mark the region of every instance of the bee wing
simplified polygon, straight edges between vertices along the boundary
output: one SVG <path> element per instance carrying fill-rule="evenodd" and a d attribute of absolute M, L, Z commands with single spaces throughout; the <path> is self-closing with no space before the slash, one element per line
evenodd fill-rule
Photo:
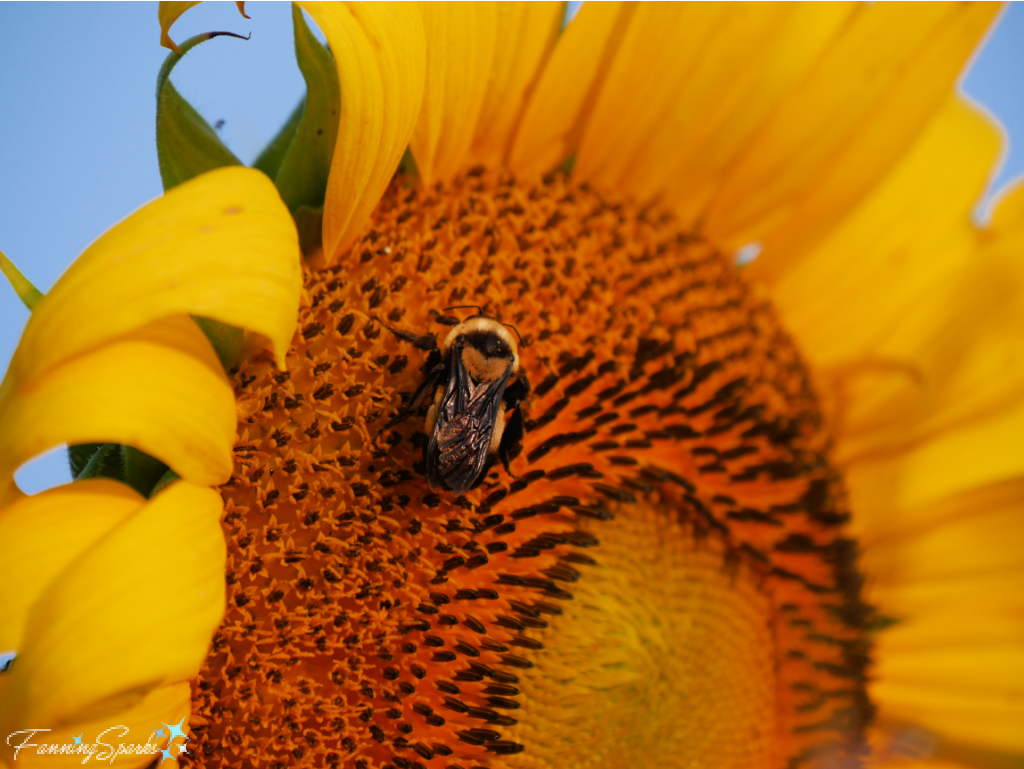
<path fill-rule="evenodd" d="M 511 366 L 504 375 L 493 381 L 475 384 L 466 371 L 458 354 L 452 354 L 448 383 L 438 410 L 437 419 L 428 444 L 426 455 L 427 476 L 432 485 L 444 485 L 457 496 L 474 487 L 489 465 L 489 451 L 498 413 L 511 371 Z"/>

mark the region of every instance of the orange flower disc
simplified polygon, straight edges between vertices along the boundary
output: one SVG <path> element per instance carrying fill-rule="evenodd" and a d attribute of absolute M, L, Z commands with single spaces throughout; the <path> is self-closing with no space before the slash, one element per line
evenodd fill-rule
<path fill-rule="evenodd" d="M 235 474 L 225 488 L 229 608 L 194 691 L 192 766 L 357 767 L 728 767 L 844 766 L 858 754 L 869 709 L 864 693 L 865 621 L 853 541 L 843 537 L 846 504 L 805 368 L 769 306 L 746 286 L 731 261 L 666 215 L 553 176 L 533 186 L 479 168 L 425 192 L 394 183 L 376 211 L 371 229 L 340 265 L 307 271 L 298 332 L 283 373 L 263 354 L 246 363 L 236 377 L 240 421 Z M 395 337 L 373 318 L 417 333 L 446 334 L 435 312 L 468 303 L 516 327 L 526 341 L 518 352 L 535 390 L 525 404 L 528 433 L 512 479 L 499 467 L 462 499 L 430 491 L 419 470 L 423 421 L 415 417 L 371 443 L 375 433 L 421 380 L 425 355 Z"/>

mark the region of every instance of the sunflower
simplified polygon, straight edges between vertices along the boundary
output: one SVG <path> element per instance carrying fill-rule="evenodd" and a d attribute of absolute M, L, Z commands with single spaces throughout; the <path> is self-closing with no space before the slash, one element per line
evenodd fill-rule
<path fill-rule="evenodd" d="M 41 300 L 4 264 L 35 309 L 0 393 L 0 570 L 17 589 L 0 596 L 0 646 L 19 651 L 0 683 L 0 732 L 51 726 L 70 735 L 102 723 L 190 725 L 184 766 L 460 767 L 651 766 L 759 767 L 923 766 L 1020 766 L 1024 754 L 1021 608 L 1022 374 L 1024 192 L 1007 193 L 983 229 L 969 215 L 1001 147 L 995 126 L 955 92 L 955 79 L 997 12 L 993 5 L 586 5 L 563 31 L 561 4 L 352 5 L 307 3 L 337 67 L 303 69 L 310 93 L 278 147 L 306 151 L 325 186 L 311 197 L 277 149 L 256 163 L 274 179 L 206 153 L 183 174 L 161 156 L 167 193 L 107 233 Z M 383 429 L 423 379 L 424 356 L 401 332 L 441 336 L 475 312 L 515 327 L 521 368 L 530 379 L 522 453 L 460 497 L 428 488 L 419 461 L 427 436 L 418 417 Z M 11 481 L 18 464 L 60 442 L 83 448 L 79 482 L 26 498 Z M 190 3 L 162 4 L 163 35 Z M 248 332 L 230 351 L 216 332 L 226 325 Z M 757 243 L 760 256 L 738 269 L 736 250 Z M 334 111 L 326 133 L 301 120 Z M 25 752 L 16 761 L 57 761 Z"/>

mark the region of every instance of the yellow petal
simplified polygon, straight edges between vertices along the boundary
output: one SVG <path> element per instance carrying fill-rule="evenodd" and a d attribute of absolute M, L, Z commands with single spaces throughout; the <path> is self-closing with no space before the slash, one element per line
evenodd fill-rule
<path fill-rule="evenodd" d="M 871 757 L 864 764 L 871 769 L 1017 769 L 1024 761 L 1024 756 L 989 750 L 953 740 L 910 723 L 881 719 L 871 731 Z"/>
<path fill-rule="evenodd" d="M 993 750 L 1012 752 L 1024 752 L 1024 703 L 1017 671 L 1024 669 L 1024 653 L 1001 653 L 997 650 L 979 649 L 978 654 L 987 656 L 981 657 L 970 653 L 927 658 L 922 660 L 928 671 L 943 669 L 962 671 L 965 677 L 980 675 L 993 676 L 1000 670 L 1016 679 L 1017 686 L 1013 692 L 995 693 L 967 682 L 947 689 L 925 684 L 904 684 L 896 681 L 880 680 L 870 688 L 874 699 L 883 704 L 882 712 L 920 725 L 950 738 Z M 885 654 L 881 648 L 878 652 L 880 658 Z"/>
<path fill-rule="evenodd" d="M 947 700 L 953 701 L 957 690 L 964 692 L 975 690 L 977 699 L 971 704 L 980 710 L 987 702 L 994 712 L 997 703 L 1020 702 L 1018 713 L 1024 714 L 1024 647 L 1018 638 L 1016 643 L 1003 643 L 975 644 L 924 649 L 919 647 L 913 654 L 899 654 L 890 659 L 886 653 L 888 644 L 883 640 L 880 644 L 877 671 L 878 680 L 904 685 L 908 696 L 911 685 L 929 691 L 929 696 L 939 698 L 945 691 Z M 1024 720 L 1022 718 L 1018 744 L 1005 746 L 1024 750 Z M 893 634 L 897 639 L 900 633 L 894 628 Z M 964 710 L 970 710 L 965 700 Z"/>
<path fill-rule="evenodd" d="M 579 127 L 585 123 L 605 73 L 608 69 L 636 8 L 635 3 L 601 2 L 584 4 L 577 16 L 566 28 L 558 39 L 530 97 L 513 140 L 508 165 L 515 174 L 526 176 L 543 174 L 556 166 L 575 152 L 579 139 Z"/>
<path fill-rule="evenodd" d="M 807 239 L 819 235 L 869 190 L 907 149 L 931 117 L 946 101 L 967 60 L 999 9 L 991 4 L 960 4 L 912 5 L 882 3 L 864 7 L 795 89 L 785 97 L 734 163 L 733 170 L 707 215 L 706 231 L 716 242 L 736 247 L 750 241 L 765 240 L 781 224 L 800 230 Z"/>
<path fill-rule="evenodd" d="M 523 110 L 527 95 L 535 83 L 541 68 L 551 51 L 560 30 L 566 5 L 561 2 L 510 2 L 497 3 L 497 21 L 498 39 L 485 90 L 484 102 L 478 119 L 471 152 L 472 161 L 493 165 L 504 162 L 514 128 Z"/>
<path fill-rule="evenodd" d="M 60 725 L 115 716 L 138 704 L 154 689 L 192 677 L 198 672 L 224 609 L 225 547 L 219 521 L 223 502 L 215 491 L 179 481 L 154 497 L 145 507 L 107 534 L 51 582 L 30 611 L 19 656 L 11 670 L 7 706 L 21 723 Z"/>
<path fill-rule="evenodd" d="M 199 2 L 187 2 L 171 0 L 160 0 L 158 14 L 161 30 L 160 45 L 179 53 L 179 48 L 169 35 L 170 28 L 187 10 L 199 4 Z M 246 19 L 251 18 L 245 13 L 244 2 L 236 0 L 236 5 L 241 15 Z"/>
<path fill-rule="evenodd" d="M 865 522 L 900 515 L 907 509 L 927 504 L 986 485 L 1000 483 L 1021 475 L 1024 461 L 1019 452 L 1020 435 L 1024 434 L 1024 405 L 1017 405 L 945 430 L 911 447 L 862 459 L 849 467 L 846 475 L 853 509 Z"/>
<path fill-rule="evenodd" d="M 30 379 L 59 362 L 159 318 L 185 313 L 207 317 L 264 334 L 270 339 L 281 367 L 295 327 L 301 281 L 300 252 L 294 223 L 271 181 L 259 171 L 236 166 L 209 172 L 179 186 L 139 210 L 106 233 L 86 250 L 45 296 L 33 313 L 11 364 L 11 373 L 22 380 Z"/>
<path fill-rule="evenodd" d="M 869 521 L 863 536 L 863 568 L 869 576 L 867 598 L 884 616 L 899 620 L 897 625 L 879 636 L 886 651 L 883 662 L 888 670 L 903 668 L 902 661 L 917 665 L 922 653 L 946 650 L 965 653 L 974 648 L 979 659 L 985 657 L 985 649 L 1006 646 L 1024 647 L 1024 554 L 1019 545 L 1024 532 L 1024 480 L 1018 479 L 916 509 L 902 510 L 885 523 Z M 1009 682 L 1001 674 L 986 682 L 993 690 Z M 928 680 L 936 683 L 949 673 L 937 670 Z"/>
<path fill-rule="evenodd" d="M 782 51 L 778 46 L 779 33 L 789 26 L 798 6 L 767 4 L 645 4 L 639 5 L 605 78 L 583 134 L 573 172 L 582 179 L 625 191 L 643 200 L 662 192 L 684 157 L 734 111 L 748 114 L 746 102 L 750 85 L 776 61 L 788 65 L 809 47 L 802 41 L 793 48 Z M 842 4 L 814 16 L 825 18 L 832 27 L 845 13 Z M 776 77 L 771 84 L 776 86 L 785 80 Z M 819 44 L 816 36 L 810 35 L 810 41 Z M 805 34 L 809 24 L 799 25 Z"/>
<path fill-rule="evenodd" d="M 1024 392 L 1024 367 L 1019 330 L 1024 324 L 1021 265 L 1010 250 L 982 254 L 969 216 L 1000 150 L 1000 137 L 990 121 L 957 98 L 951 100 L 894 173 L 815 249 L 783 262 L 776 251 L 765 252 L 766 265 L 751 264 L 751 273 L 770 280 L 774 301 L 810 363 L 819 371 L 819 384 L 840 436 L 839 460 L 848 464 L 876 452 L 911 446 L 953 425 L 1016 401 Z"/>
<path fill-rule="evenodd" d="M 774 303 L 782 311 L 787 327 L 799 336 L 801 351 L 818 367 L 837 365 L 868 353 L 911 306 L 927 300 L 930 287 L 948 281 L 951 271 L 971 261 L 962 249 L 975 247 L 970 215 L 1003 148 L 999 132 L 987 117 L 958 97 L 949 99 L 912 149 L 868 199 L 852 210 L 841 224 L 815 248 L 784 252 L 775 247 L 767 248 L 747 269 L 752 276 L 770 287 Z"/>
<path fill-rule="evenodd" d="M 421 177 L 425 184 L 450 177 L 465 164 L 489 83 L 489 76 L 494 57 L 498 21 L 496 3 L 431 2 L 416 4 L 421 15 L 426 39 L 426 75 L 421 110 L 410 144 Z"/>
<path fill-rule="evenodd" d="M 758 6 L 734 4 L 730 14 L 709 38 L 699 63 L 677 95 L 669 101 L 665 120 L 650 127 L 649 141 L 641 143 L 635 169 L 628 169 L 628 183 L 644 198 L 661 195 L 684 223 L 696 222 L 730 170 L 733 161 L 781 99 L 802 79 L 857 11 L 857 3 L 833 2 L 789 4 L 767 13 Z"/>
<path fill-rule="evenodd" d="M 73 755 L 39 754 L 32 744 L 73 745 L 75 736 L 79 736 L 86 749 L 94 748 L 91 761 L 110 761 L 110 750 L 115 751 L 114 765 L 127 769 L 145 767 L 161 756 L 150 751 L 147 746 L 164 747 L 167 741 L 167 729 L 162 738 L 156 739 L 154 731 L 164 725 L 175 725 L 188 718 L 191 708 L 191 689 L 187 681 L 157 688 L 147 694 L 143 700 L 134 707 L 117 715 L 31 734 L 23 732 L 10 740 L 10 746 L 0 741 L 0 758 L 11 762 L 7 764 L 0 760 L 0 765 L 20 769 L 72 769 L 82 766 L 86 754 Z M 0 729 L 6 738 L 13 730 L 35 728 L 39 725 L 25 726 L 25 720 L 15 721 L 19 726 L 4 727 L 4 716 L 0 713 Z M 160 769 L 174 769 L 175 761 L 161 760 Z M 21 744 L 26 740 L 30 742 L 15 756 L 13 748 Z M 0 688 L 0 702 L 6 701 L 4 688 Z M 141 753 L 130 750 L 130 746 L 143 746 Z M 99 741 L 109 746 L 97 745 Z M 120 745 L 126 746 L 118 752 Z"/>
<path fill-rule="evenodd" d="M 179 316 L 158 321 L 63 363 L 30 380 L 14 380 L 9 376 L 0 389 L 0 495 L 12 484 L 12 473 L 22 462 L 60 443 L 114 442 L 133 446 L 163 461 L 183 477 L 199 485 L 220 484 L 229 478 L 232 466 L 231 450 L 235 429 L 233 392 L 209 343 L 190 318 Z"/>
<path fill-rule="evenodd" d="M 196 6 L 200 2 L 188 2 L 169 0 L 161 0 L 158 9 L 158 15 L 161 31 L 160 45 L 179 53 L 178 45 L 169 37 L 169 30 L 179 17 L 192 7 Z"/>
<path fill-rule="evenodd" d="M 9 587 L 0 591 L 0 650 L 20 649 L 25 619 L 30 608 L 40 594 L 56 576 L 108 531 L 144 505 L 146 501 L 128 486 L 107 479 L 95 479 L 56 488 L 21 500 L 0 511 L 0 583 Z"/>
<path fill-rule="evenodd" d="M 423 26 L 418 10 L 406 3 L 366 4 L 348 4 L 327 2 L 306 2 L 301 4 L 311 15 L 325 35 L 337 62 L 342 100 L 342 110 L 326 196 L 324 215 L 324 251 L 328 260 L 336 259 L 360 232 L 390 181 L 407 146 L 417 119 L 423 94 L 426 60 Z"/>
<path fill-rule="evenodd" d="M 931 504 L 854 518 L 855 527 L 862 533 L 863 552 L 862 565 L 868 577 L 867 600 L 898 624 L 877 635 L 871 689 L 883 718 L 916 723 L 949 738 L 963 740 L 993 751 L 1024 751 L 1024 604 L 1024 552 L 1019 545 L 1024 537 L 1024 477 Z"/>
<path fill-rule="evenodd" d="M 907 248 L 894 252 L 895 259 L 919 265 L 924 278 L 916 291 L 903 294 L 915 311 L 896 313 L 897 303 L 890 304 L 889 289 L 881 293 L 883 314 L 893 312 L 893 320 L 878 327 L 870 349 L 875 366 L 840 368 L 825 389 L 826 394 L 838 383 L 836 400 L 848 399 L 850 405 L 839 404 L 839 458 L 847 465 L 851 496 L 863 526 L 975 489 L 1024 476 L 1024 456 L 1018 446 L 1024 426 L 1024 265 L 1019 258 L 1024 241 L 1024 216 L 1014 225 L 1009 212 L 1020 206 L 1019 191 L 1005 199 L 997 228 L 970 243 L 970 227 L 962 222 L 946 230 L 936 227 L 937 240 L 922 237 L 919 250 Z M 861 313 L 864 324 L 873 322 Z"/>
<path fill-rule="evenodd" d="M 995 205 L 989 230 L 993 233 L 993 238 L 1020 238 L 1024 227 L 1024 177 L 1019 177 L 1000 192 Z"/>
<path fill-rule="evenodd" d="M 859 525 L 864 551 L 864 565 L 872 579 L 872 594 L 877 595 L 891 615 L 902 616 L 914 607 L 898 605 L 895 592 L 910 586 L 931 582 L 952 582 L 971 575 L 1024 573 L 1024 548 L 1019 546 L 1024 536 L 1024 477 L 978 489 L 932 504 L 902 510 L 899 516 Z M 1021 638 L 1024 641 L 1024 618 L 1020 618 Z"/>

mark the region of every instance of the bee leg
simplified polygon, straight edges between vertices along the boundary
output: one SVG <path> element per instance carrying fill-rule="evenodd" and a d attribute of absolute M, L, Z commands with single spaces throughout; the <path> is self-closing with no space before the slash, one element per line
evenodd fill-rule
<path fill-rule="evenodd" d="M 379 438 L 383 433 L 403 422 L 414 412 L 410 409 L 405 409 L 403 408 L 384 425 L 372 438 L 372 444 L 376 447 Z"/>
<path fill-rule="evenodd" d="M 440 324 L 452 327 L 457 326 L 462 322 L 458 317 L 442 315 L 436 311 L 438 310 L 431 309 L 430 314 L 435 321 Z"/>
<path fill-rule="evenodd" d="M 390 331 L 396 337 L 404 341 L 412 343 L 418 349 L 428 351 L 438 350 L 438 346 L 436 338 L 432 335 L 428 334 L 424 335 L 418 335 L 412 332 L 396 329 L 384 323 L 375 316 L 371 316 L 371 319 Z"/>
<path fill-rule="evenodd" d="M 417 412 L 425 399 L 432 391 L 444 372 L 444 364 L 439 361 L 431 368 L 427 376 L 414 393 L 408 404 L 404 405 L 373 437 L 372 442 L 375 446 L 380 435 L 404 421 Z"/>
<path fill-rule="evenodd" d="M 518 456 L 522 449 L 522 440 L 525 434 L 521 405 L 517 402 L 510 406 L 506 414 L 506 423 L 498 450 L 498 455 L 506 471 L 514 479 L 518 478 L 512 471 L 510 465 L 511 460 Z"/>
<path fill-rule="evenodd" d="M 507 473 L 513 480 L 518 480 L 519 478 L 511 469 L 509 460 L 506 454 L 501 454 L 501 460 Z"/>
<path fill-rule="evenodd" d="M 518 407 L 519 402 L 523 400 L 529 395 L 530 389 L 530 385 L 525 373 L 520 369 L 515 380 L 506 389 L 503 398 L 509 409 Z"/>

